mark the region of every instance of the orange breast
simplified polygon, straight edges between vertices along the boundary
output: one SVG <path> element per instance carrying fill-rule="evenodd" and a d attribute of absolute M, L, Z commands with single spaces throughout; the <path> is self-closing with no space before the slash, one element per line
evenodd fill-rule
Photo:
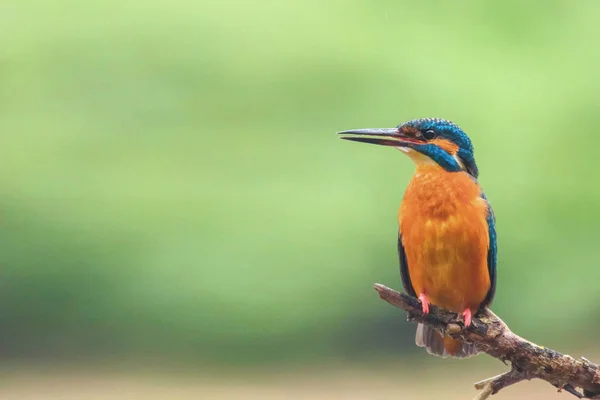
<path fill-rule="evenodd" d="M 410 279 L 417 295 L 424 293 L 428 296 L 431 303 L 456 312 L 461 312 L 466 308 L 476 311 L 488 292 L 490 284 L 487 262 L 487 255 L 489 244 L 488 228 L 486 220 L 487 204 L 480 196 L 481 191 L 477 183 L 464 172 L 450 173 L 437 166 L 428 165 L 418 167 L 415 175 L 409 184 L 400 208 L 399 223 L 406 255 Z"/>

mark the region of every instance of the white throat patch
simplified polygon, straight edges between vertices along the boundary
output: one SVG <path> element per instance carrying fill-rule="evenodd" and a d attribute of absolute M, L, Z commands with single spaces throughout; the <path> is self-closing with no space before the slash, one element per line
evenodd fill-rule
<path fill-rule="evenodd" d="M 438 165 L 435 161 L 429 157 L 417 151 L 410 148 L 404 147 L 399 147 L 395 147 L 395 148 L 406 154 L 418 165 Z M 453 157 L 463 171 L 467 170 L 462 160 L 456 154 Z"/>
<path fill-rule="evenodd" d="M 417 151 L 410 148 L 402 147 L 394 147 L 397 149 L 403 152 L 409 156 L 417 165 L 437 165 L 437 164 L 434 160 L 427 156 Z"/>

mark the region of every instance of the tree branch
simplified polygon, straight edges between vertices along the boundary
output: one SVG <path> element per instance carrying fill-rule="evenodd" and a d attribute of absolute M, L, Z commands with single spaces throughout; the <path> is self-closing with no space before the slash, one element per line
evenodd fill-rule
<path fill-rule="evenodd" d="M 418 299 L 396 291 L 380 284 L 375 284 L 374 288 L 383 300 L 407 312 L 409 321 L 424 323 L 455 339 L 474 344 L 477 349 L 505 363 L 511 362 L 511 371 L 475 384 L 476 389 L 482 390 L 475 399 L 483 400 L 506 387 L 524 380 L 542 379 L 557 387 L 559 391 L 564 390 L 580 398 L 600 399 L 600 373 L 599 366 L 584 358 L 578 360 L 572 357 L 530 342 L 513 333 L 503 321 L 487 308 L 477 313 L 470 327 L 464 328 L 462 321 L 458 320 L 456 314 L 431 305 L 429 314 L 425 315 L 421 310 L 421 304 Z M 584 389 L 582 394 L 575 388 Z"/>

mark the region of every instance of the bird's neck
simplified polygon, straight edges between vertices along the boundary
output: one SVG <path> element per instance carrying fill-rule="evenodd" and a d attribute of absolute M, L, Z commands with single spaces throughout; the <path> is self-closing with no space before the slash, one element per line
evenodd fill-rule
<path fill-rule="evenodd" d="M 461 191 L 471 197 L 479 195 L 480 189 L 478 183 L 465 171 L 450 172 L 434 162 L 432 163 L 417 163 L 415 172 L 407 188 L 407 192 L 414 191 L 422 192 L 423 191 L 427 192 L 434 191 L 441 196 L 448 195 L 459 195 Z"/>
<path fill-rule="evenodd" d="M 426 175 L 438 175 L 443 178 L 445 178 L 455 173 L 453 172 L 449 172 L 434 162 L 432 163 L 420 163 L 416 165 L 415 172 L 412 178 L 417 178 Z"/>

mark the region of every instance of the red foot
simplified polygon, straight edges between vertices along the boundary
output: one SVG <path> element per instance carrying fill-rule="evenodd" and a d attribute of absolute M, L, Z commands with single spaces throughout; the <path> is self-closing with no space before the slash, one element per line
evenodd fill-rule
<path fill-rule="evenodd" d="M 428 314 L 429 312 L 429 301 L 425 293 L 421 293 L 419 296 L 419 300 L 421 301 L 422 305 L 422 311 L 424 314 Z"/>
<path fill-rule="evenodd" d="M 463 316 L 465 327 L 467 327 L 471 325 L 472 321 L 472 314 L 470 309 L 466 308 L 463 312 L 462 314 Z"/>

